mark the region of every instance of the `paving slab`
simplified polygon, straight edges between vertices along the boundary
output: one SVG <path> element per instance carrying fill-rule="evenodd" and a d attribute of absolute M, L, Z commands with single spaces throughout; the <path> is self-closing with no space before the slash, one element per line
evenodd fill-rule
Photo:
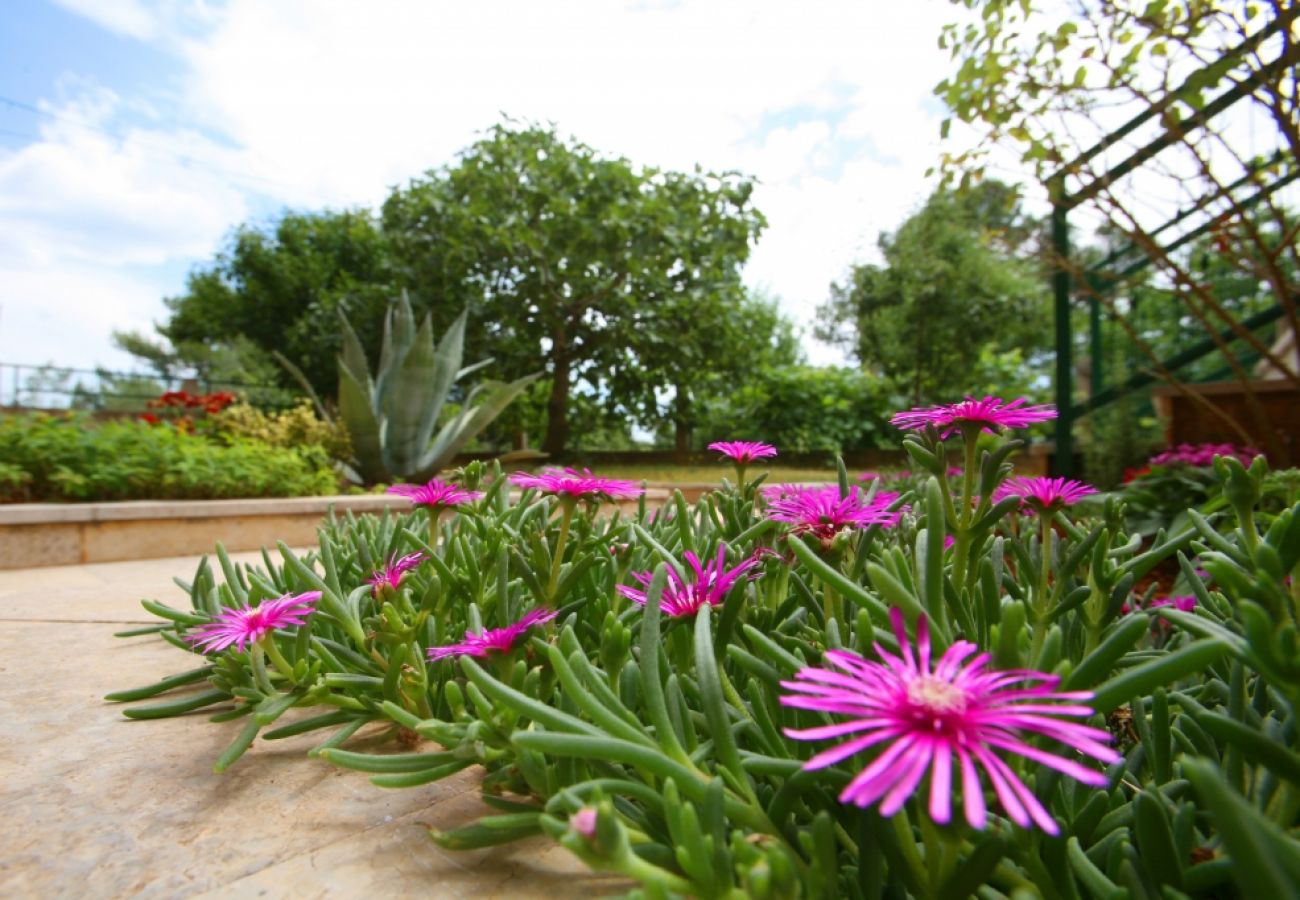
<path fill-rule="evenodd" d="M 108 691 L 143 685 L 193 666 L 183 653 L 152 637 L 114 639 L 113 631 L 150 619 L 137 602 L 145 596 L 180 606 L 185 599 L 171 577 L 191 578 L 199 558 L 183 558 L 0 571 L 0 848 L 0 897 L 347 897 L 360 896 L 457 898 L 602 896 L 627 890 L 625 882 L 589 873 L 577 859 L 544 839 L 469 853 L 448 853 L 429 842 L 425 828 L 466 825 L 487 810 L 476 795 L 478 773 L 472 769 L 434 785 L 391 792 L 375 787 L 363 773 L 339 769 L 304 755 L 320 737 L 312 734 L 277 742 L 260 741 L 224 775 L 212 774 L 211 763 L 239 729 L 239 723 L 211 724 L 203 714 L 156 721 L 126 721 L 119 706 L 101 700 Z M 377 746 L 376 730 L 356 737 L 361 747 Z M 259 555 L 234 554 L 236 561 L 258 562 Z"/>

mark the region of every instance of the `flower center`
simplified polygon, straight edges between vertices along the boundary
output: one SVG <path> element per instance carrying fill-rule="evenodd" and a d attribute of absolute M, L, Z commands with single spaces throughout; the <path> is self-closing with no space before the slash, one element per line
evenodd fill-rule
<path fill-rule="evenodd" d="M 923 712 L 935 716 L 936 726 L 946 714 L 959 714 L 965 711 L 968 697 L 965 691 L 949 682 L 931 675 L 925 675 L 911 682 L 907 689 L 908 700 Z"/>

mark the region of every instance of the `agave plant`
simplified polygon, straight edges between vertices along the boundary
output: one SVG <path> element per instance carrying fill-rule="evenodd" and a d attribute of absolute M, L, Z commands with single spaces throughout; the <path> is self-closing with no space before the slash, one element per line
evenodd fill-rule
<path fill-rule="evenodd" d="M 430 316 L 426 316 L 417 330 L 408 297 L 403 293 L 386 317 L 379 366 L 372 378 L 369 362 L 354 329 L 341 311 L 342 349 L 339 359 L 338 414 L 350 434 L 353 456 L 352 467 L 357 478 L 366 484 L 399 479 L 424 481 L 446 466 L 457 453 L 490 423 L 541 373 L 536 373 L 510 382 L 482 381 L 467 392 L 459 410 L 438 428 L 442 412 L 454 386 L 461 378 L 492 363 L 490 358 L 462 368 L 467 311 L 461 314 L 435 346 Z M 305 378 L 292 364 L 277 354 L 280 361 L 310 390 Z M 318 410 L 325 416 L 329 415 L 317 399 Z"/>

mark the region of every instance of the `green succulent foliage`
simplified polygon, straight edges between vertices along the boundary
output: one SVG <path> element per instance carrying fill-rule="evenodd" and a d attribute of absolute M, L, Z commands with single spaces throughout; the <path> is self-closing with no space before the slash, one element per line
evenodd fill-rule
<path fill-rule="evenodd" d="M 438 427 L 444 409 L 459 379 L 490 364 L 491 358 L 462 367 L 467 312 L 463 312 L 435 345 L 430 315 L 417 327 L 408 297 L 403 293 L 386 318 L 378 368 L 373 376 L 362 344 L 346 316 L 342 312 L 342 350 L 339 357 L 338 412 L 351 437 L 355 474 L 366 484 L 401 479 L 416 481 L 428 479 L 444 467 L 540 375 L 536 372 L 510 382 L 482 381 L 467 392 L 456 413 Z"/>

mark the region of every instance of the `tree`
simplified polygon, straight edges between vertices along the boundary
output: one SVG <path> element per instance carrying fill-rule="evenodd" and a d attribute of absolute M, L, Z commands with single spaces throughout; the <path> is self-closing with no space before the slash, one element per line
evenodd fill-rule
<path fill-rule="evenodd" d="M 760 292 L 746 292 L 738 285 L 725 293 L 705 292 L 698 296 L 686 296 L 636 323 L 642 338 L 634 364 L 617 367 L 609 375 L 612 396 L 619 399 L 629 415 L 647 427 L 666 426 L 672 429 L 674 447 L 680 454 L 699 447 L 695 437 L 700 426 L 709 422 L 715 408 L 706 398 L 729 396 L 762 379 L 768 371 L 801 364 L 804 357 L 794 325 L 780 312 L 777 300 Z"/>
<path fill-rule="evenodd" d="M 1045 348 L 1045 290 L 1034 259 L 1036 224 L 1022 213 L 1013 189 L 991 180 L 963 193 L 940 189 L 892 234 L 882 234 L 878 244 L 885 263 L 853 266 L 845 283 L 832 284 L 830 300 L 819 308 L 817 336 L 852 350 L 864 366 L 892 381 L 914 403 L 951 399 L 971 389 L 970 378 L 983 354 L 1008 351 L 1018 347 Z"/>
<path fill-rule="evenodd" d="M 122 335 L 119 345 L 159 366 L 167 366 L 170 351 L 176 361 L 196 366 L 245 340 L 269 362 L 271 350 L 278 350 L 302 369 L 315 390 L 323 396 L 333 396 L 337 381 L 336 356 L 339 349 L 339 310 L 345 310 L 357 325 L 363 343 L 372 351 L 377 348 L 385 312 L 393 295 L 389 247 L 375 219 L 368 211 L 286 213 L 269 229 L 245 225 L 236 231 L 212 264 L 189 274 L 186 294 L 165 300 L 172 315 L 158 330 L 176 350 L 171 351 L 139 335 Z M 260 368 L 256 376 L 272 374 L 287 386 L 293 382 L 279 368 Z"/>
<path fill-rule="evenodd" d="M 383 206 L 383 226 L 400 262 L 400 275 L 420 309 L 467 305 L 481 347 L 495 356 L 503 377 L 513 378 L 544 367 L 550 381 L 543 451 L 561 454 L 570 442 L 569 402 L 577 384 L 615 404 L 634 405 L 667 376 L 664 366 L 650 361 L 665 344 L 665 328 L 674 328 L 680 347 L 708 336 L 739 291 L 739 270 L 765 221 L 750 204 L 752 181 L 734 174 L 676 173 L 637 168 L 625 159 L 609 159 L 577 141 L 560 139 L 552 129 L 498 125 L 445 170 L 431 173 L 394 192 Z M 688 308 L 699 312 L 684 329 L 682 316 Z M 619 369 L 642 376 L 611 377 Z"/>
<path fill-rule="evenodd" d="M 957 0 L 980 15 L 978 21 L 947 27 L 941 42 L 950 47 L 956 71 L 935 88 L 957 119 L 974 126 L 976 143 L 945 153 L 941 167 L 948 178 L 978 179 L 993 152 L 1010 151 L 1038 175 L 1061 209 L 1075 209 L 1128 249 L 1101 270 L 1085 271 L 1077 254 L 1058 254 L 1051 262 L 1074 282 L 1078 296 L 1096 297 L 1158 377 L 1185 391 L 1131 311 L 1132 280 L 1179 303 L 1178 319 L 1196 323 L 1200 338 L 1215 337 L 1221 362 L 1243 389 L 1261 437 L 1279 462 L 1287 456 L 1250 384 L 1248 354 L 1259 356 L 1298 389 L 1300 372 L 1246 326 L 1219 290 L 1225 273 L 1206 279 L 1192 246 L 1208 238 L 1216 255 L 1246 283 L 1260 285 L 1284 316 L 1279 327 L 1300 338 L 1298 224 L 1275 191 L 1295 177 L 1300 144 L 1300 44 L 1294 31 L 1300 8 L 1290 1 L 1225 3 L 1205 0 L 1071 0 L 1065 19 L 1010 0 Z M 1250 436 L 1222 410 L 1216 411 L 1247 440 Z M 1129 265 L 1136 255 L 1147 263 L 1139 273 Z"/>
<path fill-rule="evenodd" d="M 888 423 L 889 414 L 902 404 L 886 381 L 853 367 L 815 367 L 804 364 L 761 368 L 733 390 L 710 395 L 700 403 L 707 413 L 702 429 L 704 440 L 752 440 L 772 443 L 785 453 L 818 452 L 836 453 L 896 446 L 897 429 Z"/>

